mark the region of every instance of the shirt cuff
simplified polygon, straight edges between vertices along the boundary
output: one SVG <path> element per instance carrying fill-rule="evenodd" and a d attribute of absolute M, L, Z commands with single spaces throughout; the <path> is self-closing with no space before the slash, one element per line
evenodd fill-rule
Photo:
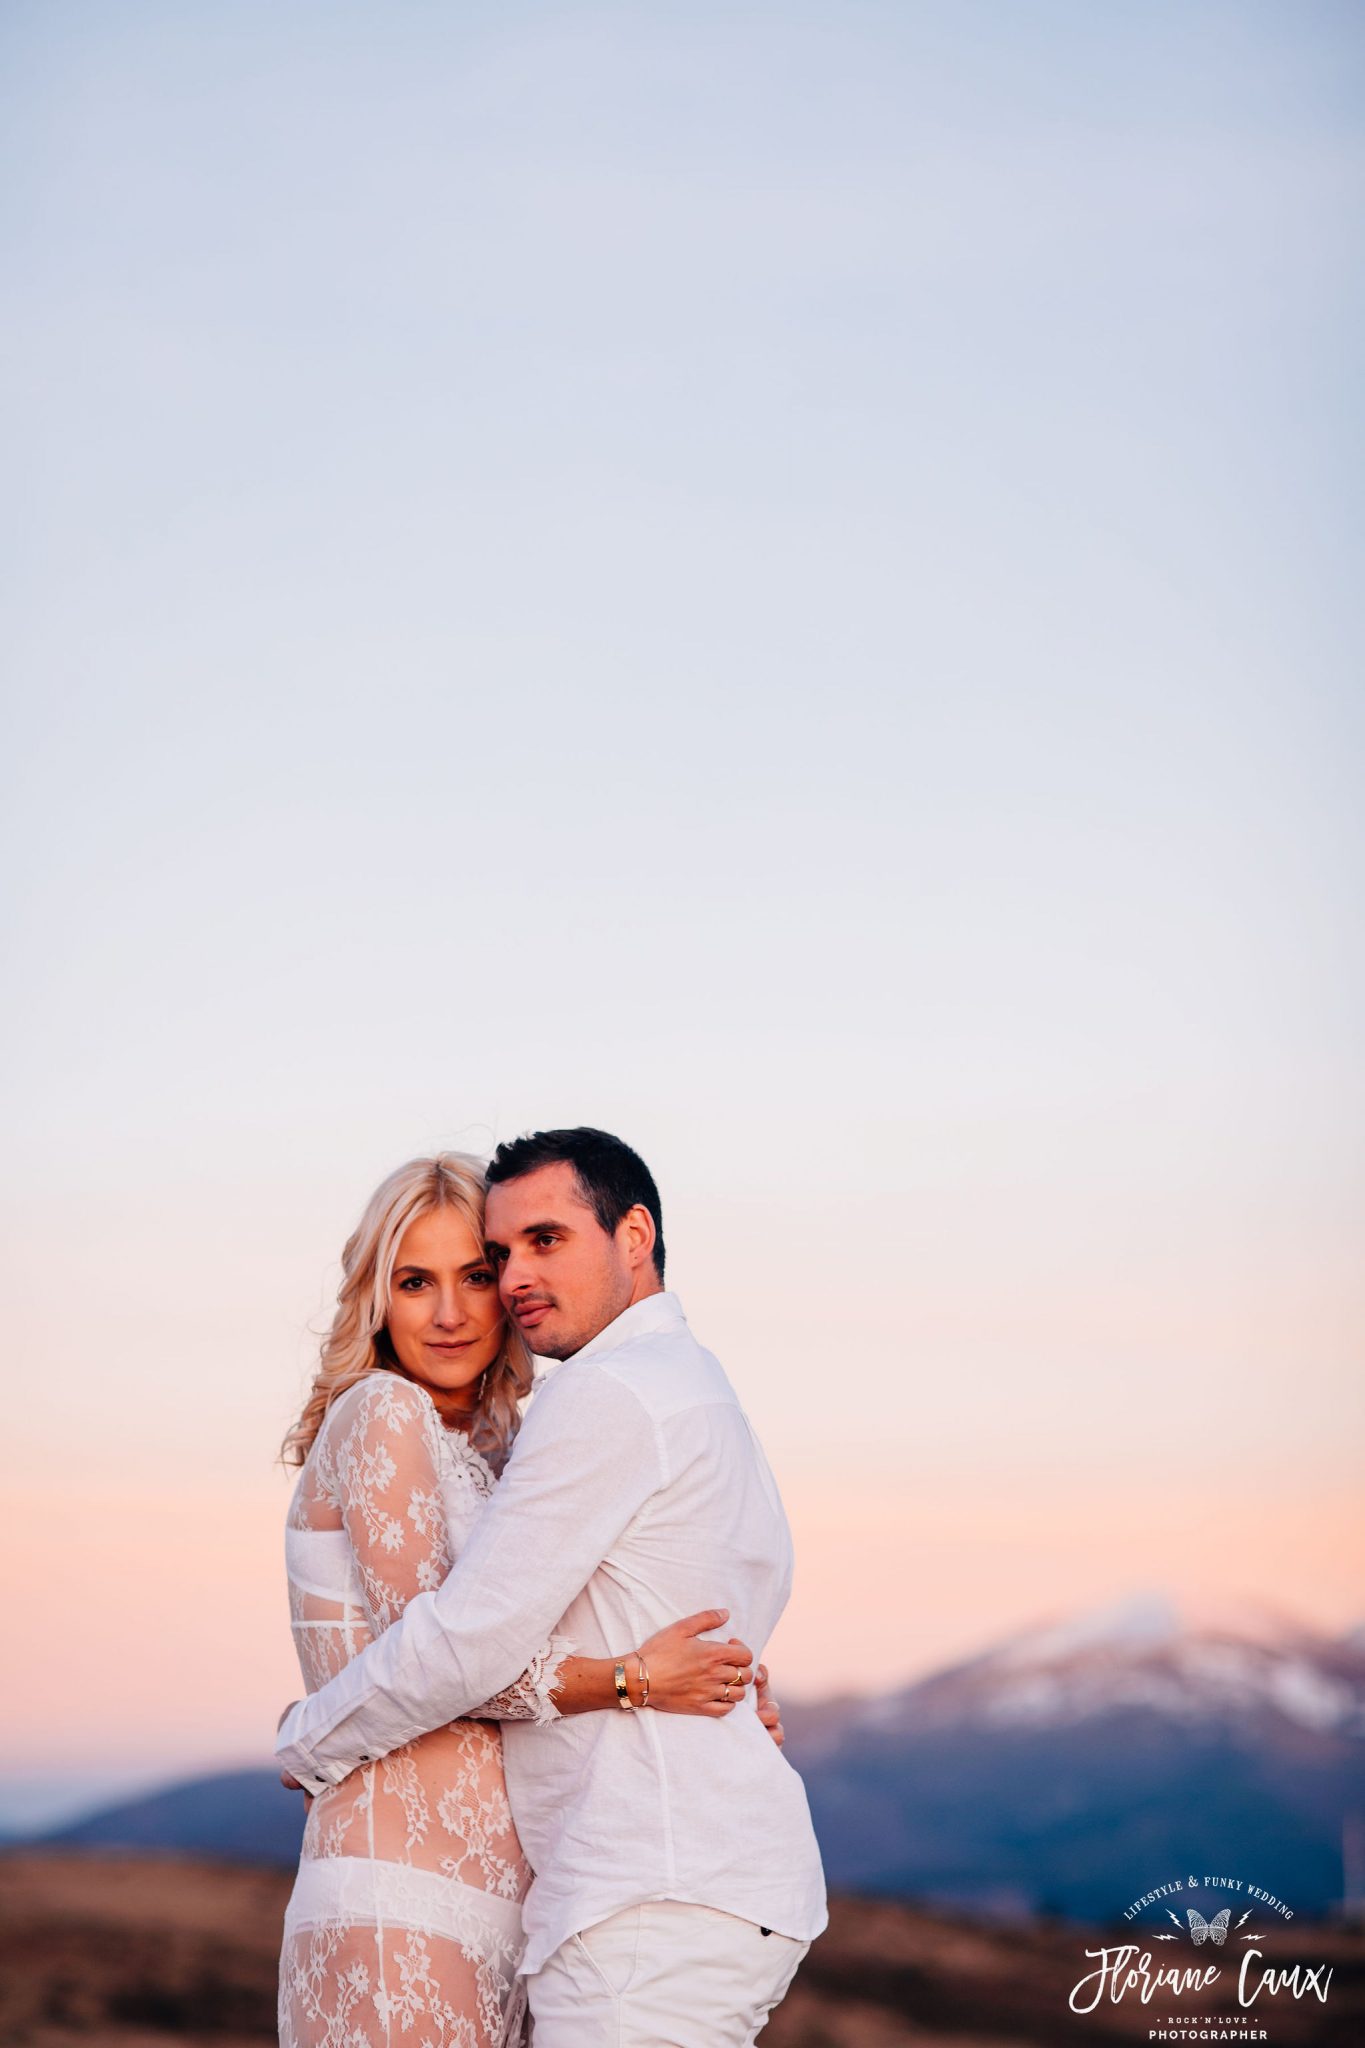
<path fill-rule="evenodd" d="M 289 1733 L 299 1713 L 297 1706 L 280 1728 L 275 1754 L 279 1765 L 297 1779 L 305 1790 L 316 1796 L 342 1781 L 357 1766 L 353 1764 L 321 1762 L 301 1740 L 291 1740 Z M 367 1756 L 357 1760 L 362 1763 L 372 1760 Z"/>
<path fill-rule="evenodd" d="M 287 1767 L 304 1791 L 313 1796 L 318 1796 L 331 1788 L 332 1781 L 320 1775 L 312 1775 L 301 1767 L 292 1764 Z"/>

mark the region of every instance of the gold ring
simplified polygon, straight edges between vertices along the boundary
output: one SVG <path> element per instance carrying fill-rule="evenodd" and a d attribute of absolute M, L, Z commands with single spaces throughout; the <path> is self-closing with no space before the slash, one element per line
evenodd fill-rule
<path fill-rule="evenodd" d="M 730 1685 L 727 1681 L 723 1690 L 723 1700 L 727 1702 L 730 1700 Z"/>
<path fill-rule="evenodd" d="M 742 1688 L 744 1681 L 741 1676 L 740 1668 L 737 1666 L 735 1670 L 735 1677 L 733 1681 L 734 1685 Z"/>

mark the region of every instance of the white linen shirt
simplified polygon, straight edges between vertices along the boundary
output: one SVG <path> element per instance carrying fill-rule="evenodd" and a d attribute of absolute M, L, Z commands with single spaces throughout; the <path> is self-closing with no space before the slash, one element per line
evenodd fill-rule
<path fill-rule="evenodd" d="M 280 1730 L 277 1757 L 309 1790 L 322 1791 L 361 1765 L 490 1700 L 522 1672 L 553 1631 L 582 1655 L 619 1657 L 667 1623 L 710 1606 L 730 1609 L 725 1628 L 760 1656 L 790 1593 L 793 1546 L 777 1487 L 755 1435 L 718 1361 L 694 1340 L 672 1292 L 639 1300 L 544 1380 L 532 1401 L 500 1484 L 443 1585 L 410 1601 L 402 1617 L 332 1680 L 293 1709 Z M 609 1709 L 503 1727 L 507 1783 L 515 1823 L 536 1878 L 525 1902 L 528 1976 L 572 1935 L 630 1905 L 665 1898 L 713 1907 L 806 1942 L 827 1924 L 822 1866 L 801 1781 L 758 1720 L 752 1688 L 732 1713 L 724 1719 Z"/>

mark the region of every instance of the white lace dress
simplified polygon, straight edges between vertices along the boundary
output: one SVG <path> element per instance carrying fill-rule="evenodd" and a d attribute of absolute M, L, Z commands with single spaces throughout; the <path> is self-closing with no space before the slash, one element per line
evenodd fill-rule
<path fill-rule="evenodd" d="M 499 1731 L 485 1721 L 468 1719 L 440 1728 L 356 1773 L 312 1802 L 299 1871 L 286 1914 L 280 1975 L 279 2028 L 282 2048 L 508 2048 L 522 2039 L 525 2010 L 516 1975 L 523 1948 L 520 1905 L 530 1881 L 507 1803 Z M 316 1690 L 400 1615 L 408 1600 L 442 1582 L 495 1484 L 494 1472 L 461 1432 L 446 1429 L 428 1395 L 401 1375 L 381 1369 L 333 1401 L 300 1475 L 288 1517 L 286 1544 L 293 1628 L 306 1688 Z M 553 1642 L 520 1680 L 482 1710 L 489 1719 L 557 1719 L 550 1697 L 564 1649 Z"/>

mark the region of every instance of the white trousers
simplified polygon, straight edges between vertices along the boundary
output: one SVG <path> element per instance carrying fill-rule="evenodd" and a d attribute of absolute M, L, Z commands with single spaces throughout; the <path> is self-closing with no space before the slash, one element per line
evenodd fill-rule
<path fill-rule="evenodd" d="M 756 1924 L 708 1907 L 672 1901 L 651 1901 L 622 1911 L 568 1939 L 526 1983 L 534 2022 L 534 2048 L 749 2048 L 787 1990 L 810 1944 L 773 1932 L 765 1935 Z"/>

